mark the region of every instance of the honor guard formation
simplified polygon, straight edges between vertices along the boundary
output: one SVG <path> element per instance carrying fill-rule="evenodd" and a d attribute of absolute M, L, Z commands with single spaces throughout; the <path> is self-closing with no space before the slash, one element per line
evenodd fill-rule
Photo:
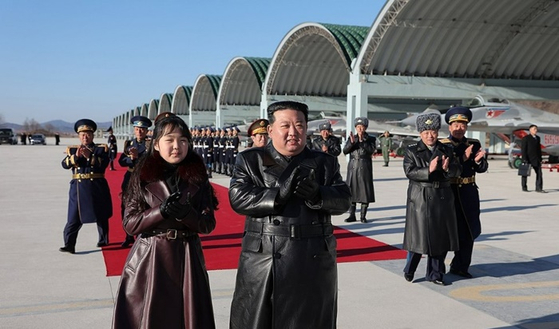
<path fill-rule="evenodd" d="M 231 126 L 220 128 L 216 128 L 208 126 L 202 127 L 198 126 L 194 126 L 191 130 L 194 151 L 202 158 L 208 175 L 211 179 L 213 172 L 230 176 L 232 175 L 233 168 L 240 144 L 240 140 L 237 133 L 241 132 L 237 126 Z"/>

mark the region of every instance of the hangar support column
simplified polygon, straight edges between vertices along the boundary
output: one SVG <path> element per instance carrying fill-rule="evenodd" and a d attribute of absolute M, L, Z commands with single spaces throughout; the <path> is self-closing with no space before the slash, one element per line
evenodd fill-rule
<path fill-rule="evenodd" d="M 364 89 L 365 82 L 361 81 L 362 76 L 359 72 L 359 70 L 355 70 L 357 71 L 350 74 L 349 84 L 347 90 L 347 104 L 346 125 L 346 129 L 347 135 L 354 130 L 353 124 L 355 117 L 368 117 L 368 98 L 367 94 Z"/>

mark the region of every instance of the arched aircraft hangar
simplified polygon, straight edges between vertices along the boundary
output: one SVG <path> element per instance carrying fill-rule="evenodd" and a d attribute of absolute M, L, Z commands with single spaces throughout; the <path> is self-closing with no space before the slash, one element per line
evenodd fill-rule
<path fill-rule="evenodd" d="M 559 3 L 554 0 L 520 0 L 498 1 L 466 0 L 388 0 L 371 27 L 365 27 L 312 23 L 303 23 L 289 31 L 278 46 L 269 64 L 262 62 L 256 69 L 249 57 L 235 58 L 228 65 L 221 81 L 205 79 L 211 75 L 199 75 L 187 107 L 179 112 L 173 105 L 172 112 L 189 116 L 190 125 L 205 124 L 223 125 L 228 119 L 227 114 L 242 113 L 242 117 L 266 117 L 265 108 L 273 101 L 288 99 L 306 102 L 313 111 L 339 112 L 347 114 L 348 130 L 355 116 L 367 116 L 371 118 L 394 118 L 406 112 L 421 111 L 431 105 L 437 105 L 441 109 L 481 94 L 516 100 L 556 100 L 559 88 L 559 24 Z M 253 94 L 261 94 L 258 114 Z M 263 70 L 267 70 L 263 84 L 259 85 Z"/>

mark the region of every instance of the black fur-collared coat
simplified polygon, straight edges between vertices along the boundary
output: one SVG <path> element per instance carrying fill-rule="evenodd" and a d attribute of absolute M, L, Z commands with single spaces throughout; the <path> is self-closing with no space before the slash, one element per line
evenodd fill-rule
<path fill-rule="evenodd" d="M 215 198 L 202 161 L 193 151 L 189 151 L 186 159 L 175 170 L 171 170 L 161 158 L 148 158 L 140 173 L 142 192 L 141 202 L 133 202 L 134 198 L 126 206 L 123 222 L 125 230 L 129 235 L 139 235 L 128 256 L 117 293 L 114 311 L 113 328 L 197 328 L 215 328 L 209 281 L 198 233 L 210 233 L 215 227 L 216 222 L 214 216 Z M 186 195 L 190 194 L 193 209 L 184 219 L 164 218 L 160 211 L 160 204 L 176 190 L 181 191 L 184 204 Z M 172 229 L 192 233 L 186 238 L 169 239 L 167 234 L 154 234 L 154 230 L 159 231 Z M 176 186 L 168 186 L 170 172 L 177 173 L 180 178 Z"/>

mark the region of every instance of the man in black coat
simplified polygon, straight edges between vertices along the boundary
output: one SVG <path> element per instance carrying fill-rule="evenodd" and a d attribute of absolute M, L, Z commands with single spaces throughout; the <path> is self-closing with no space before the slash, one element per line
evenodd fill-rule
<path fill-rule="evenodd" d="M 449 272 L 467 278 L 473 277 L 469 272 L 473 251 L 474 241 L 481 233 L 480 208 L 480 201 L 478 189 L 476 182 L 476 173 L 485 173 L 488 168 L 488 163 L 485 157 L 486 153 L 479 140 L 465 137 L 468 125 L 472 117 L 471 109 L 464 107 L 453 107 L 448 110 L 445 116 L 445 120 L 449 127 L 450 136 L 440 141 L 444 144 L 451 145 L 456 156 L 462 166 L 462 171 L 460 176 L 451 179 L 451 186 L 454 193 L 455 207 L 458 222 L 459 250 L 455 251 Z"/>
<path fill-rule="evenodd" d="M 320 135 L 313 139 L 311 145 L 311 149 L 325 152 L 332 155 L 336 157 L 341 153 L 341 144 L 340 139 L 332 134 L 331 123 L 327 122 L 319 125 Z"/>
<path fill-rule="evenodd" d="M 376 138 L 368 135 L 366 131 L 369 122 L 366 117 L 359 117 L 354 120 L 354 126 L 356 130 L 355 136 L 351 131 L 342 152 L 350 157 L 347 168 L 347 177 L 346 182 L 349 186 L 352 194 L 351 202 L 350 215 L 344 222 L 356 222 L 355 212 L 358 203 L 361 203 L 361 208 L 360 219 L 362 223 L 367 223 L 366 216 L 369 203 L 375 202 L 374 186 L 373 181 L 373 168 L 372 157 L 376 149 Z"/>
<path fill-rule="evenodd" d="M 340 175 L 338 163 L 334 157 L 325 153 L 311 150 L 306 147 L 306 134 L 308 118 L 308 107 L 299 102 L 283 101 L 271 104 L 268 108 L 270 142 L 266 146 L 249 148 L 237 155 L 229 192 L 231 206 L 237 212 L 246 216 L 245 230 L 231 309 L 230 329 L 259 328 L 335 328 L 337 316 L 337 282 L 336 243 L 330 216 L 341 214 L 349 207 L 350 191 Z"/>
<path fill-rule="evenodd" d="M 540 138 L 537 134 L 539 128 L 535 125 L 530 125 L 529 130 L 530 134 L 526 136 L 522 139 L 521 148 L 522 158 L 523 162 L 530 164 L 534 170 L 536 174 L 536 184 L 535 182 L 536 192 L 547 193 L 547 191 L 543 190 L 542 160 L 541 145 Z M 529 193 L 527 186 L 527 176 L 522 176 L 521 180 L 522 190 Z"/>

